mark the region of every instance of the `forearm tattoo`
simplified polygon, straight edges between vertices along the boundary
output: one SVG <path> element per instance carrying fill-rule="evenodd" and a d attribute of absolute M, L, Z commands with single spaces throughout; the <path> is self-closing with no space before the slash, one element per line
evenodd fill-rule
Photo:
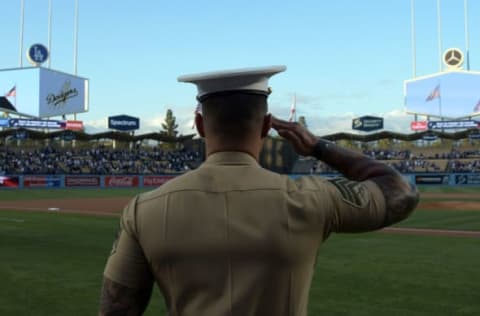
<path fill-rule="evenodd" d="M 151 294 L 152 287 L 151 285 L 147 288 L 139 290 L 126 287 L 104 277 L 104 281 L 102 289 L 100 304 L 100 309 L 99 316 L 124 316 L 142 315 L 148 304 Z"/>
<path fill-rule="evenodd" d="M 383 227 L 396 223 L 406 218 L 416 207 L 419 201 L 419 194 L 415 186 L 407 182 L 399 177 L 395 178 L 390 176 L 380 177 L 370 179 L 375 182 L 382 192 L 385 198 L 386 208 L 386 216 Z"/>

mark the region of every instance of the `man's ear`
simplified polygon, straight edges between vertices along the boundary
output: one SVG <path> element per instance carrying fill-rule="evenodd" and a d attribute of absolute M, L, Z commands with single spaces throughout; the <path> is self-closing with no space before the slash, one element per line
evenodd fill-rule
<path fill-rule="evenodd" d="M 204 125 L 203 117 L 202 114 L 201 114 L 197 112 L 195 116 L 195 123 L 197 131 L 202 138 L 206 137 L 205 136 Z"/>
<path fill-rule="evenodd" d="M 262 138 L 265 138 L 268 134 L 268 133 L 272 126 L 272 118 L 271 114 L 268 114 L 264 116 L 262 128 L 261 135 Z"/>

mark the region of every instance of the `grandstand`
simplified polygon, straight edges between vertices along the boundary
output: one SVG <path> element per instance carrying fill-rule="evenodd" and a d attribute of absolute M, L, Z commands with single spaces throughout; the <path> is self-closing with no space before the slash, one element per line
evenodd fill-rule
<path fill-rule="evenodd" d="M 21 130 L 28 134 L 29 140 L 16 140 L 13 133 L 19 131 L 10 129 L 0 132 L 0 175 L 54 174 L 105 175 L 125 175 L 180 174 L 198 167 L 205 158 L 203 139 L 193 139 L 193 135 L 174 137 L 167 137 L 159 133 L 155 133 L 133 136 L 128 134 L 112 132 L 95 134 L 88 134 L 81 132 L 71 132 L 75 141 L 63 141 L 62 132 L 43 133 L 31 130 Z M 403 173 L 421 173 L 480 172 L 480 141 L 468 137 L 468 133 L 447 134 L 449 138 L 441 139 L 435 142 L 423 141 L 419 133 L 405 135 L 396 133 L 394 139 L 385 138 L 385 132 L 368 135 L 368 142 L 359 135 L 345 133 L 325 136 L 339 144 L 367 155 L 374 159 L 381 160 Z M 327 165 L 309 157 L 299 157 L 283 139 L 276 137 L 268 137 L 260 158 L 261 165 L 274 171 L 289 174 L 331 174 L 336 172 Z"/>
<path fill-rule="evenodd" d="M 377 160 L 381 160 L 390 165 L 402 173 L 453 173 L 457 172 L 466 173 L 472 173 L 479 172 L 480 156 L 480 141 L 466 138 L 454 141 L 444 139 L 432 144 L 418 140 L 409 142 L 399 141 L 392 145 L 390 140 L 382 146 L 379 141 L 375 141 L 364 143 L 347 141 L 339 139 L 338 143 L 369 156 Z M 330 174 L 336 172 L 327 165 L 314 159 L 307 157 L 301 157 L 294 165 L 291 172 L 294 174 Z"/>

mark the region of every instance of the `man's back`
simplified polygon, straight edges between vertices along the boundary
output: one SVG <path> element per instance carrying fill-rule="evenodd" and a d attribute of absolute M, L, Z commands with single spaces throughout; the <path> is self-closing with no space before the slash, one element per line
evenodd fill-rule
<path fill-rule="evenodd" d="M 139 196 L 134 207 L 129 208 L 124 215 L 131 235 L 138 240 L 151 270 L 165 297 L 172 315 L 306 315 L 308 295 L 318 249 L 322 241 L 331 232 L 334 211 L 328 191 L 329 184 L 324 180 L 315 180 L 311 185 L 306 181 L 294 181 L 261 168 L 253 158 L 246 154 L 225 152 L 211 155 L 205 164 L 198 169 L 171 181 L 157 190 Z M 119 279 L 117 275 L 109 275 L 108 270 L 106 275 L 119 282 L 129 283 Z"/>
<path fill-rule="evenodd" d="M 147 306 L 154 279 L 159 284 L 172 315 L 306 315 L 307 299 L 318 247 L 331 232 L 358 232 L 375 230 L 402 220 L 410 214 L 418 201 L 417 191 L 395 171 L 386 165 L 318 138 L 298 124 L 279 120 L 268 114 L 267 98 L 271 91 L 268 86 L 268 78 L 285 70 L 284 65 L 264 68 L 232 70 L 183 76 L 177 80 L 196 84 L 198 89 L 197 99 L 201 106 L 201 112 L 195 112 L 195 122 L 199 135 L 205 138 L 207 161 L 197 170 L 173 180 L 152 193 L 143 194 L 130 202 L 122 216 L 119 237 L 112 250 L 105 271 L 100 310 L 101 315 L 128 314 L 141 315 Z M 257 164 L 264 141 L 272 127 L 292 144 L 296 152 L 303 156 L 312 156 L 328 164 L 350 179 L 324 180 L 318 177 L 304 177 L 294 180 L 263 170 Z"/>

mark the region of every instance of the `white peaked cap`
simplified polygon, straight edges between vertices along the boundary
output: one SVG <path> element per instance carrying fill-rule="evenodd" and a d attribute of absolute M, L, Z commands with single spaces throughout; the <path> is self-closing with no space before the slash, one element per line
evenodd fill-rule
<path fill-rule="evenodd" d="M 270 93 L 268 82 L 269 78 L 275 74 L 282 72 L 286 70 L 286 66 L 270 66 L 268 67 L 250 68 L 236 69 L 186 75 L 181 76 L 176 79 L 180 82 L 192 83 L 196 85 L 198 90 L 197 98 L 200 102 L 210 95 L 222 92 L 241 91 L 266 95 Z"/>

